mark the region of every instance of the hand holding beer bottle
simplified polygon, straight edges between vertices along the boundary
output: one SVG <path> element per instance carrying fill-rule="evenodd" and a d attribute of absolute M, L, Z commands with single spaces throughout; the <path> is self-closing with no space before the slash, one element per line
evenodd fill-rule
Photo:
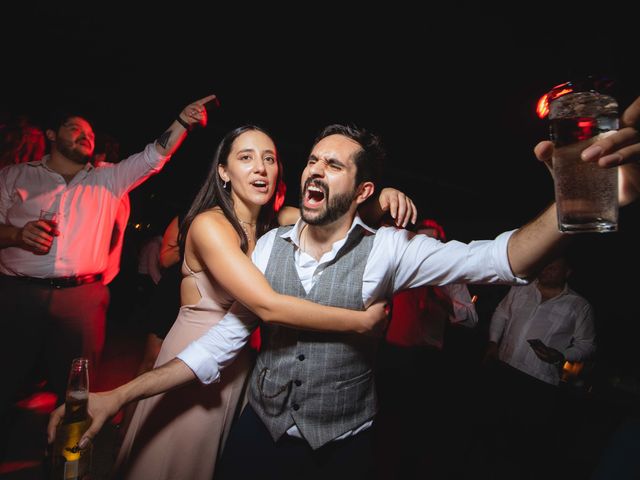
<path fill-rule="evenodd" d="M 85 445 L 81 449 L 79 442 L 91 423 L 87 409 L 89 392 L 88 359 L 78 358 L 72 361 L 68 382 L 65 401 L 65 412 L 61 421 L 56 427 L 56 433 L 51 462 L 52 466 L 52 480 L 81 480 L 89 477 L 91 462 L 91 445 Z"/>

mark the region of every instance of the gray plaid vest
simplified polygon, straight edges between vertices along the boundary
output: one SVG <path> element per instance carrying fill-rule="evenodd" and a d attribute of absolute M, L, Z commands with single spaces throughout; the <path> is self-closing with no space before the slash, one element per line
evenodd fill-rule
<path fill-rule="evenodd" d="M 376 399 L 373 375 L 373 364 L 377 342 L 375 338 L 363 335 L 314 332 L 273 325 L 261 324 L 262 346 L 250 379 L 249 401 L 268 429 L 275 441 L 295 424 L 314 450 L 342 434 L 359 426 L 372 418 L 376 411 Z M 316 283 L 307 295 L 299 279 L 294 262 L 294 243 L 279 236 L 292 227 L 282 227 L 278 229 L 265 274 L 275 291 L 326 305 L 363 310 L 362 293 L 363 273 L 375 236 L 358 226 L 354 228 L 334 260 L 325 267 Z"/>

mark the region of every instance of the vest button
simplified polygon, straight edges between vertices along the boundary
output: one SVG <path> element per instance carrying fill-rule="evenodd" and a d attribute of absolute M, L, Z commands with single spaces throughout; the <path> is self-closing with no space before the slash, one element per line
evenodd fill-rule
<path fill-rule="evenodd" d="M 292 406 L 293 410 L 295 411 L 299 410 L 300 407 L 299 404 L 295 403 Z"/>
<path fill-rule="evenodd" d="M 294 383 L 297 386 L 301 386 L 302 382 L 299 380 L 295 380 Z"/>
<path fill-rule="evenodd" d="M 299 354 L 301 355 L 297 355 L 299 356 L 297 357 L 299 361 L 303 361 L 305 359 L 305 355 L 303 354 Z"/>

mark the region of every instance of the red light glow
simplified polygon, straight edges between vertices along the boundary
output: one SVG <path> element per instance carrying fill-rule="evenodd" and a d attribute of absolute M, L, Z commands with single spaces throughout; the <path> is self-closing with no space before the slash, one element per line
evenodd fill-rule
<path fill-rule="evenodd" d="M 561 84 L 554 87 L 547 93 L 542 96 L 539 100 L 537 104 L 536 111 L 539 118 L 545 118 L 549 113 L 549 103 L 559 97 L 567 94 L 572 92 L 573 88 L 571 87 L 569 81 L 565 83 Z"/>
<path fill-rule="evenodd" d="M 537 104 L 536 111 L 539 117 L 540 118 L 544 118 L 548 115 L 549 111 L 548 102 L 548 98 L 549 94 L 547 93 L 542 96 L 539 100 Z"/>

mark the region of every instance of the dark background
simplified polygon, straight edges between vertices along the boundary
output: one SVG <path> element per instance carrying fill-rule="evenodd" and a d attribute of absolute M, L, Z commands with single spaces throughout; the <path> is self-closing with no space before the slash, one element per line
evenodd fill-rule
<path fill-rule="evenodd" d="M 575 6 L 518 6 L 518 13 L 453 3 L 448 8 L 395 3 L 379 7 L 321 3 L 292 4 L 285 10 L 247 5 L 195 7 L 186 2 L 150 8 L 143 14 L 133 12 L 134 4 L 54 2 L 45 5 L 23 2 L 4 14 L 0 110 L 6 114 L 29 113 L 36 122 L 61 103 L 77 104 L 94 122 L 96 130 L 112 134 L 121 141 L 123 154 L 133 153 L 158 136 L 185 105 L 212 92 L 219 96 L 222 108 L 210 112 L 210 126 L 192 134 L 163 171 L 132 193 L 132 220 L 164 225 L 179 206 L 190 199 L 203 178 L 217 142 L 226 131 L 245 122 L 257 122 L 273 133 L 285 164 L 289 203 L 297 203 L 299 174 L 315 134 L 329 122 L 354 122 L 381 134 L 389 154 L 383 183 L 398 187 L 413 197 L 422 215 L 439 219 L 451 239 L 487 238 L 528 221 L 554 198 L 551 177 L 531 152 L 536 143 L 547 136 L 547 123 L 534 115 L 537 99 L 551 87 L 587 72 L 616 79 L 616 95 L 623 108 L 640 93 L 640 73 L 634 29 L 625 25 L 629 12 L 600 9 L 578 13 Z M 638 206 L 622 209 L 619 234 L 581 235 L 574 244 L 575 267 L 574 286 L 596 306 L 602 362 L 615 369 L 635 372 L 639 314 L 636 298 L 637 276 Z"/>

